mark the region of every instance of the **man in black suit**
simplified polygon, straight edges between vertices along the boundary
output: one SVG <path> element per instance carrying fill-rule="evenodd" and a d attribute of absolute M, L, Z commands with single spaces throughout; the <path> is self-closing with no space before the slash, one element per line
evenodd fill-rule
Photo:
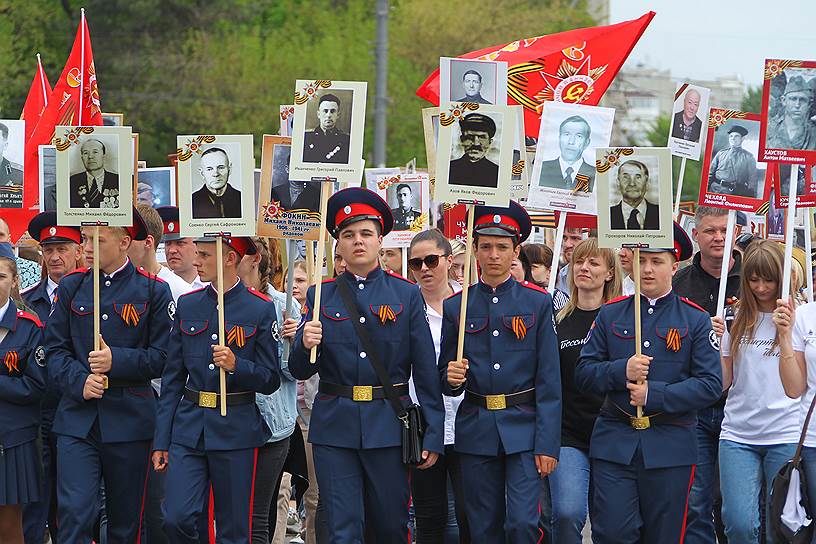
<path fill-rule="evenodd" d="M 496 124 L 489 116 L 477 113 L 472 113 L 465 116 L 459 121 L 460 129 L 460 139 L 464 152 L 461 158 L 451 161 L 448 180 L 449 184 L 479 187 L 497 187 L 498 181 L 499 166 L 486 158 L 496 132 Z"/>
<path fill-rule="evenodd" d="M 119 179 L 117 174 L 104 169 L 106 146 L 99 140 L 91 138 L 84 141 L 80 148 L 80 156 L 86 171 L 70 176 L 70 208 L 119 208 Z"/>
<path fill-rule="evenodd" d="M 595 167 L 583 160 L 583 153 L 589 145 L 591 140 L 591 127 L 582 116 L 574 115 L 565 119 L 559 126 L 559 142 L 560 154 L 557 158 L 547 161 L 542 161 L 539 179 L 539 186 L 542 186 L 588 192 L 592 192 L 595 176 Z"/>
<path fill-rule="evenodd" d="M 199 172 L 205 184 L 192 195 L 192 215 L 194 219 L 221 218 L 241 218 L 241 193 L 228 183 L 231 171 L 231 164 L 226 151 L 217 147 L 212 147 L 202 152 Z"/>
<path fill-rule="evenodd" d="M 614 230 L 659 230 L 659 206 L 648 202 L 645 198 L 649 184 L 649 172 L 645 164 L 636 160 L 628 160 L 619 167 L 617 177 L 620 192 L 623 200 L 610 208 L 610 228 Z"/>
<path fill-rule="evenodd" d="M 277 144 L 274 148 L 273 158 L 271 200 L 279 202 L 283 209 L 288 211 L 306 209 L 313 212 L 319 212 L 320 182 L 313 182 L 295 181 L 289 179 L 289 164 L 291 147 L 287 145 Z"/>
<path fill-rule="evenodd" d="M 701 95 L 696 89 L 689 89 L 684 98 L 684 109 L 674 114 L 671 137 L 699 143 L 702 127 L 702 121 L 697 115 L 701 100 Z"/>

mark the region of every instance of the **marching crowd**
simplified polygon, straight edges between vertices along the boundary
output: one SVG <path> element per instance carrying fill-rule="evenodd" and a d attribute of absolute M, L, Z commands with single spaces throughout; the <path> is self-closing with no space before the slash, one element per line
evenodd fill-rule
<path fill-rule="evenodd" d="M 638 264 L 631 250 L 600 248 L 592 230 L 566 228 L 558 256 L 546 245 L 526 242 L 532 226 L 522 206 L 474 208 L 473 250 L 478 267 L 462 306 L 466 247 L 435 229 L 418 233 L 407 250 L 406 270 L 399 250 L 382 249 L 382 238 L 394 226 L 390 208 L 375 192 L 345 188 L 328 200 L 327 229 L 335 239 L 334 277 L 322 283 L 319 302 L 305 260 L 293 263 L 293 298 L 288 307 L 279 245 L 260 238 L 223 238 L 223 324 L 219 324 L 217 239 L 179 237 L 177 208 L 137 207 L 132 228 L 58 226 L 54 212 L 40 213 L 27 229 L 40 248 L 41 278 L 21 292 L 19 260 L 8 240 L 8 226 L 0 222 L 0 543 L 199 543 L 284 542 L 292 502 L 303 512 L 303 539 L 308 543 L 530 543 L 580 543 L 589 522 L 593 543 L 778 543 L 768 511 L 773 478 L 795 452 L 816 386 L 816 304 L 806 303 L 804 255 L 795 255 L 790 300 L 782 300 L 783 245 L 739 233 L 726 243 L 727 210 L 697 207 L 693 239 L 674 224 L 674 247 L 641 249 Z M 816 503 L 816 432 L 806 436 L 802 455 L 810 504 Z M 408 463 L 409 415 L 422 421 L 420 457 Z M 727 259 L 725 316 L 715 316 L 723 259 Z M 544 289 L 552 267 L 558 267 L 555 292 Z M 94 294 L 93 259 L 99 259 L 99 294 Z M 94 311 L 100 313 L 100 339 L 93 339 Z M 222 415 L 221 377 L 226 380 L 226 415 Z M 633 297 L 639 267 L 641 300 Z M 166 264 L 156 259 L 162 241 Z"/>

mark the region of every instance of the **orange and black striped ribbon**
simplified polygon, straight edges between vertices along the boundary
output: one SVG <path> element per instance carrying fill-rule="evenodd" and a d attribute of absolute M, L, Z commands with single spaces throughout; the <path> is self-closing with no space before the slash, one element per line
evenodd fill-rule
<path fill-rule="evenodd" d="M 521 340 L 525 338 L 527 332 L 527 328 L 522 317 L 518 316 L 514 316 L 511 321 L 512 325 L 512 329 L 518 339 Z"/>
<path fill-rule="evenodd" d="M 19 372 L 18 364 L 19 358 L 19 354 L 15 351 L 7 351 L 4 358 L 4 363 L 7 368 L 9 375 L 13 372 Z"/>
<path fill-rule="evenodd" d="M 680 335 L 678 329 L 674 328 L 669 328 L 666 338 L 666 344 L 667 350 L 674 352 L 678 352 L 681 347 L 681 340 Z"/>
<path fill-rule="evenodd" d="M 385 324 L 388 320 L 396 322 L 396 316 L 394 312 L 389 305 L 381 305 L 379 309 L 378 314 L 382 324 Z"/>
<path fill-rule="evenodd" d="M 589 177 L 583 174 L 577 174 L 575 178 L 575 188 L 573 189 L 573 193 L 584 192 L 589 192 Z"/>
<path fill-rule="evenodd" d="M 123 305 L 121 316 L 123 320 L 127 325 L 132 326 L 137 326 L 139 322 L 139 315 L 135 308 L 133 304 L 128 303 Z"/>
<path fill-rule="evenodd" d="M 239 348 L 244 347 L 246 341 L 243 326 L 235 325 L 228 331 L 227 336 L 227 344 L 230 345 L 235 344 Z"/>

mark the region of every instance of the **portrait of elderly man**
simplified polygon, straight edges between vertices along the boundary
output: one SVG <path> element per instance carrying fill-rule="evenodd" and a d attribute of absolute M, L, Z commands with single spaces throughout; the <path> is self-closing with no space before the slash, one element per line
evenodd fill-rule
<path fill-rule="evenodd" d="M 303 162 L 318 163 L 334 163 L 345 164 L 349 162 L 350 135 L 338 129 L 338 123 L 341 117 L 341 101 L 336 95 L 328 93 L 319 97 L 317 115 L 318 124 L 314 129 L 306 131 L 304 141 Z"/>
<path fill-rule="evenodd" d="M 587 163 L 583 158 L 583 154 L 591 142 L 591 129 L 589 124 L 582 116 L 574 115 L 563 120 L 559 127 L 559 145 L 560 153 L 557 158 L 547 161 L 542 161 L 539 179 L 539 186 L 567 189 L 571 190 L 576 187 L 576 177 L 580 174 L 588 183 L 582 188 L 587 192 L 592 192 L 596 173 L 594 165 Z"/>
<path fill-rule="evenodd" d="M 13 186 L 21 186 L 23 183 L 23 167 L 19 164 L 10 161 L 5 155 L 9 140 L 9 127 L 5 124 L 0 122 L 0 187 Z"/>
<path fill-rule="evenodd" d="M 777 149 L 802 150 L 816 150 L 816 123 L 811 117 L 811 108 L 814 97 L 814 79 L 807 83 L 802 76 L 797 76 L 790 77 L 787 82 L 777 110 L 778 114 L 768 120 L 766 139 L 766 148 Z"/>
<path fill-rule="evenodd" d="M 683 100 L 683 109 L 674 115 L 671 137 L 681 139 L 693 142 L 699 142 L 702 129 L 702 121 L 697 115 L 701 102 L 701 95 L 696 89 L 689 89 L 686 93 Z"/>
<path fill-rule="evenodd" d="M 478 187 L 498 187 L 498 180 L 499 166 L 485 157 L 492 146 L 493 139 L 496 133 L 496 124 L 489 116 L 477 113 L 472 113 L 465 116 L 459 121 L 460 133 L 460 142 L 464 152 L 461 158 L 450 161 L 448 184 Z"/>
<path fill-rule="evenodd" d="M 710 164 L 708 180 L 708 191 L 712 193 L 751 197 L 756 197 L 757 166 L 756 159 L 749 151 L 742 148 L 743 141 L 749 130 L 741 125 L 735 124 L 728 130 L 728 146 L 716 153 Z"/>
<path fill-rule="evenodd" d="M 421 216 L 421 211 L 413 208 L 412 203 L 413 192 L 410 184 L 405 183 L 401 183 L 397 185 L 395 193 L 398 206 L 391 210 L 394 220 L 393 230 L 408 230 L 413 222 Z"/>
<path fill-rule="evenodd" d="M 462 85 L 465 93 L 464 97 L 457 99 L 458 102 L 469 102 L 481 104 L 493 104 L 481 96 L 482 82 L 482 76 L 477 70 L 469 69 L 463 74 Z"/>
<path fill-rule="evenodd" d="M 203 186 L 192 194 L 192 218 L 197 219 L 222 218 L 241 218 L 241 193 L 229 183 L 232 166 L 226 151 L 218 147 L 211 147 L 202 153 L 199 166 L 199 173 L 203 181 Z"/>
<path fill-rule="evenodd" d="M 107 153 L 107 148 L 103 142 L 94 138 L 88 138 L 80 145 L 80 157 L 85 171 L 70 176 L 70 208 L 119 208 L 119 179 L 118 174 L 105 169 L 105 160 Z"/>
<path fill-rule="evenodd" d="M 622 199 L 618 204 L 610 207 L 610 228 L 616 230 L 659 230 L 659 206 L 645 200 L 649 187 L 649 171 L 645 164 L 636 160 L 629 160 L 622 163 L 617 172 L 617 183 Z"/>

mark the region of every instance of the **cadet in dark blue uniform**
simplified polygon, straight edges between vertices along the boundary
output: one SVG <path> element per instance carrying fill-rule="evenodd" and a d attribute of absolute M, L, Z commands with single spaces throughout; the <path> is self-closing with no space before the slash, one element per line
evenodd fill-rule
<path fill-rule="evenodd" d="M 460 455 L 465 496 L 465 507 L 471 532 L 479 542 L 538 543 L 540 480 L 555 469 L 560 446 L 561 394 L 558 348 L 552 312 L 552 298 L 543 290 L 527 282 L 518 282 L 510 276 L 511 261 L 519 256 L 520 244 L 530 235 L 531 223 L 527 212 L 512 200 L 509 208 L 478 206 L 475 211 L 474 245 L 482 276 L 469 292 L 465 324 L 464 360 L 455 362 L 460 318 L 461 292 L 445 300 L 439 366 L 445 394 L 466 396 L 457 413 L 455 449 Z"/>
<path fill-rule="evenodd" d="M 133 210 L 134 228 L 99 227 L 100 306 L 101 350 L 93 351 L 93 271 L 79 268 L 62 279 L 45 335 L 51 377 L 63 391 L 53 426 L 57 439 L 57 486 L 60 541 L 68 543 L 91 542 L 93 524 L 97 518 L 100 484 L 104 480 L 107 518 L 107 540 L 110 544 L 135 542 L 138 533 L 155 419 L 156 400 L 149 381 L 160 375 L 165 362 L 167 345 L 174 307 L 169 289 L 164 282 L 134 267 L 126 256 L 131 240 L 145 239 L 146 230 L 139 214 Z M 93 263 L 92 247 L 95 228 L 83 227 L 85 258 Z"/>
<path fill-rule="evenodd" d="M 409 499 L 408 471 L 401 458 L 401 423 L 390 405 L 338 291 L 338 282 L 347 282 L 356 300 L 361 322 L 366 328 L 390 379 L 405 403 L 409 403 L 408 381 L 412 376 L 427 426 L 424 437 L 422 469 L 432 466 L 443 449 L 444 409 L 434 361 L 435 352 L 420 290 L 408 280 L 385 272 L 379 267 L 378 258 L 383 236 L 392 229 L 393 219 L 386 202 L 372 191 L 352 187 L 335 193 L 328 202 L 327 229 L 337 240 L 337 252 L 346 262 L 346 271 L 336 279 L 324 281 L 320 309 L 314 309 L 314 287 L 307 292 L 308 313 L 292 347 L 289 363 L 290 372 L 298 379 L 307 379 L 316 373 L 320 375 L 319 392 L 315 399 L 311 417 L 309 439 L 312 445 L 321 503 L 326 508 L 330 543 L 363 543 L 364 525 L 377 543 L 407 542 Z M 315 365 L 309 362 L 311 346 L 319 346 Z M 321 321 L 311 321 L 316 314 Z"/>
<path fill-rule="evenodd" d="M 196 267 L 202 280 L 213 282 L 209 287 L 180 296 L 170 339 L 167 364 L 164 371 L 153 450 L 153 467 L 160 471 L 167 469 L 164 506 L 165 532 L 172 543 L 195 543 L 199 541 L 198 524 L 212 483 L 218 542 L 222 544 L 245 544 L 251 541 L 251 508 L 258 448 L 272 435 L 255 404 L 255 393 L 272 394 L 280 385 L 279 364 L 277 352 L 278 330 L 275 307 L 264 295 L 245 286 L 237 276 L 238 263 L 245 254 L 255 254 L 256 248 L 250 238 L 225 238 L 223 265 L 225 290 L 224 301 L 226 346 L 219 346 L 216 281 L 217 267 L 215 238 L 197 239 Z M 220 416 L 219 367 L 227 371 L 227 416 Z"/>
<path fill-rule="evenodd" d="M 685 232 L 674 224 L 674 249 L 640 249 L 642 356 L 635 356 L 634 295 L 612 300 L 602 307 L 595 320 L 575 371 L 576 384 L 579 390 L 606 397 L 594 427 L 590 445 L 593 484 L 592 533 L 599 543 L 670 543 L 683 541 L 687 500 L 697 458 L 696 411 L 719 399 L 722 383 L 718 341 L 707 313 L 695 304 L 672 292 L 672 277 L 680 261 L 691 257 L 691 244 Z M 636 418 L 636 406 L 643 406 L 643 418 Z"/>
<path fill-rule="evenodd" d="M 23 300 L 35 312 L 42 323 L 46 325 L 59 282 L 68 273 L 76 269 L 80 256 L 81 231 L 78 227 L 57 225 L 56 211 L 38 213 L 29 223 L 28 231 L 32 238 L 40 243 L 46 275 L 42 280 L 22 293 Z M 41 404 L 41 420 L 40 435 L 42 443 L 43 476 L 41 497 L 39 501 L 26 505 L 23 510 L 23 519 L 26 542 L 43 542 L 47 523 L 52 541 L 57 542 L 56 503 L 56 436 L 51 433 L 55 413 L 60 397 L 59 388 L 55 382 L 48 380 L 46 392 Z"/>
<path fill-rule="evenodd" d="M 22 505 L 38 501 L 40 497 L 40 459 L 36 443 L 40 416 L 39 403 L 45 389 L 45 352 L 41 344 L 42 336 L 40 322 L 36 317 L 19 310 L 10 297 L 13 287 L 19 282 L 14 254 L 10 244 L 3 241 L 0 245 L 0 543 L 23 544 Z"/>

